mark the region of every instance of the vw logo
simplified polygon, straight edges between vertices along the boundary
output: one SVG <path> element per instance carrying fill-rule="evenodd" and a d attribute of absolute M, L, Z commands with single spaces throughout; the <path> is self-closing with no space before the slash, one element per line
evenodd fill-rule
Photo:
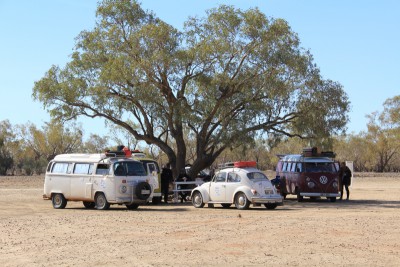
<path fill-rule="evenodd" d="M 328 182 L 328 178 L 325 176 L 321 176 L 319 179 L 322 184 L 326 184 Z"/>

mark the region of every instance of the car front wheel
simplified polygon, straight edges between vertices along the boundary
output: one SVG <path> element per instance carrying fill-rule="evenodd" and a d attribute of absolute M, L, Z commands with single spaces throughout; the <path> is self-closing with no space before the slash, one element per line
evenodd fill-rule
<path fill-rule="evenodd" d="M 203 208 L 205 204 L 203 201 L 203 199 L 201 193 L 198 191 L 197 191 L 193 193 L 192 199 L 192 203 L 195 208 Z"/>
<path fill-rule="evenodd" d="M 243 192 L 239 192 L 235 197 L 235 204 L 236 208 L 241 210 L 248 209 L 250 204 L 250 203 L 246 196 Z"/>

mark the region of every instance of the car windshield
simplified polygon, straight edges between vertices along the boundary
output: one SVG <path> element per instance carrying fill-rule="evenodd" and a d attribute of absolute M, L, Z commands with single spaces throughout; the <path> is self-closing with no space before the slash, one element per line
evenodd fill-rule
<path fill-rule="evenodd" d="M 247 176 L 250 180 L 266 179 L 268 179 L 266 175 L 264 173 L 260 172 L 250 172 L 252 173 L 248 173 Z"/>
<path fill-rule="evenodd" d="M 306 163 L 305 164 L 305 172 L 336 172 L 336 169 L 334 163 L 326 162 L 308 162 Z"/>

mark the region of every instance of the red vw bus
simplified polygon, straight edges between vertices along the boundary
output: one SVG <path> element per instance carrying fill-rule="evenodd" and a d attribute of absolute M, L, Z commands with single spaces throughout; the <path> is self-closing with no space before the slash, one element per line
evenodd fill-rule
<path fill-rule="evenodd" d="M 289 194 L 296 195 L 299 202 L 303 201 L 303 197 L 308 197 L 312 198 L 325 197 L 332 202 L 336 201 L 336 197 L 340 197 L 339 180 L 338 173 L 339 167 L 338 163 L 334 161 L 334 152 L 323 152 L 319 153 L 316 148 L 305 148 L 302 154 L 283 155 L 279 155 L 280 159 L 277 166 L 276 174 L 280 184 L 278 185 L 281 195 L 284 197 Z"/>

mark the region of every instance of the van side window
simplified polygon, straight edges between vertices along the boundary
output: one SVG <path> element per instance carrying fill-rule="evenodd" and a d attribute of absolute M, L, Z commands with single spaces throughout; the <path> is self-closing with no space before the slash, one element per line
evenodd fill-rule
<path fill-rule="evenodd" d="M 297 172 L 302 172 L 302 163 L 298 162 L 297 164 L 296 171 Z"/>
<path fill-rule="evenodd" d="M 99 164 L 97 165 L 96 174 L 99 175 L 107 175 L 108 173 L 109 165 L 105 164 Z"/>
<path fill-rule="evenodd" d="M 73 173 L 76 174 L 92 174 L 93 168 L 93 164 L 85 163 L 76 163 L 75 166 Z"/>
<path fill-rule="evenodd" d="M 156 164 L 150 163 L 147 164 L 148 168 L 148 169 L 150 173 L 149 172 L 150 176 L 153 172 L 157 172 L 157 169 L 155 165 Z"/>
<path fill-rule="evenodd" d="M 125 168 L 124 167 L 122 163 L 115 163 L 114 166 L 114 175 L 117 176 L 126 176 Z"/>
<path fill-rule="evenodd" d="M 296 166 L 297 166 L 296 162 L 293 162 L 292 165 L 291 172 L 296 172 Z"/>
<path fill-rule="evenodd" d="M 287 166 L 287 172 L 290 172 L 291 170 L 292 162 L 289 162 Z"/>
<path fill-rule="evenodd" d="M 55 164 L 54 162 L 51 173 L 66 174 L 68 169 L 68 163 L 56 162 Z"/>
<path fill-rule="evenodd" d="M 283 164 L 282 171 L 284 171 L 285 173 L 287 166 L 287 162 L 284 162 Z"/>

